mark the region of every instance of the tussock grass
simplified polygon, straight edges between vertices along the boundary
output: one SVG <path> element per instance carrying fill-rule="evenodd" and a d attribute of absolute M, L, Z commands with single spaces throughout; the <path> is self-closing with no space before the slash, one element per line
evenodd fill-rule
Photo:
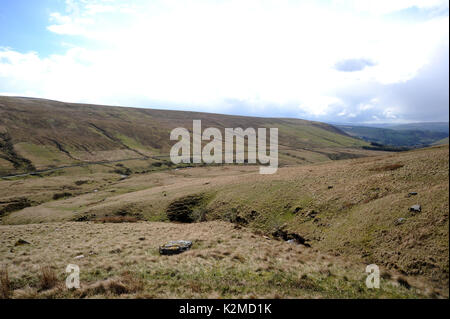
<path fill-rule="evenodd" d="M 7 266 L 2 266 L 0 270 L 0 299 L 9 299 L 11 296 L 11 283 L 9 277 L 8 269 Z"/>
<path fill-rule="evenodd" d="M 57 285 L 58 281 L 58 279 L 54 269 L 52 267 L 48 266 L 43 266 L 40 268 L 39 285 L 40 289 L 45 290 L 47 290 L 53 288 Z"/>

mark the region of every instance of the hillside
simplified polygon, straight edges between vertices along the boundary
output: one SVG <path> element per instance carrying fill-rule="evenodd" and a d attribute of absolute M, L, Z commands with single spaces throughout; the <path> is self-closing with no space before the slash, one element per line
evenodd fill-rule
<path fill-rule="evenodd" d="M 25 298 L 115 298 L 119 297 L 170 298 L 261 297 L 278 298 L 449 298 L 449 268 L 449 146 L 442 145 L 405 152 L 391 153 L 364 150 L 368 143 L 351 137 L 336 127 L 321 123 L 292 119 L 257 118 L 198 113 L 73 104 L 35 99 L 0 97 L 1 161 L 3 174 L 36 172 L 32 174 L 1 176 L 0 181 L 0 256 L 6 268 L 0 269 L 0 284 L 10 277 L 6 297 Z M 193 119 L 201 119 L 204 127 L 279 127 L 281 166 L 275 175 L 260 175 L 258 165 L 174 165 L 168 159 L 170 129 L 177 127 L 191 128 Z M 176 256 L 160 256 L 157 248 L 169 240 L 192 240 L 194 245 L 190 251 Z M 65 267 L 69 262 L 82 266 L 82 290 L 70 291 L 64 288 Z M 376 263 L 381 269 L 381 290 L 371 290 L 365 286 L 365 266 Z M 420 211 L 410 211 L 411 205 L 420 205 Z M 41 281 L 44 276 L 51 278 L 51 284 Z"/>
<path fill-rule="evenodd" d="M 449 144 L 449 137 L 446 137 L 446 138 L 439 140 L 433 143 L 433 145 L 438 145 Z"/>
<path fill-rule="evenodd" d="M 388 128 L 396 130 L 417 130 L 426 131 L 437 132 L 441 132 L 449 134 L 449 123 L 447 122 L 424 122 L 422 123 L 418 123 L 400 124 L 389 126 Z"/>
<path fill-rule="evenodd" d="M 447 145 L 401 153 L 280 168 L 275 175 L 260 175 L 255 166 L 201 167 L 144 172 L 134 171 L 133 161 L 114 165 L 97 165 L 78 167 L 26 177 L 0 180 L 3 219 L 1 228 L 2 258 L 9 264 L 21 257 L 19 266 L 11 267 L 12 276 L 17 282 L 17 289 L 23 289 L 20 283 L 27 282 L 33 265 L 52 265 L 62 273 L 61 266 L 79 255 L 90 256 L 80 261 L 89 271 L 83 279 L 91 286 L 109 280 L 127 281 L 121 277 L 125 269 L 144 280 L 144 291 L 156 297 L 262 296 L 274 297 L 273 293 L 286 297 L 448 297 L 449 261 L 448 214 L 449 210 L 448 183 L 449 151 Z M 188 254 L 169 259 L 155 253 L 156 246 L 172 239 L 194 239 L 199 246 Z M 377 295 L 363 287 L 364 266 L 375 262 L 382 270 L 385 286 Z M 277 241 L 284 234 L 297 234 L 309 247 Z M 190 213 L 190 223 L 170 223 L 168 212 L 175 214 Z M 125 179 L 114 172 L 114 168 L 129 169 L 134 172 Z M 12 247 L 19 237 L 33 244 L 19 249 Z M 67 251 L 67 243 L 58 236 L 61 228 L 73 241 Z M 108 289 L 88 291 L 85 296 L 108 294 Z M 410 212 L 409 208 L 416 204 L 421 205 L 421 212 Z M 138 223 L 113 224 L 109 222 L 121 219 Z M 54 253 L 41 254 L 50 244 Z M 47 292 L 66 297 L 67 291 Z M 230 291 L 217 282 L 229 282 Z M 138 237 L 145 237 L 145 249 Z M 278 280 L 280 284 L 275 290 L 271 289 Z M 194 282 L 206 283 L 193 288 Z M 198 264 L 209 266 L 201 270 Z M 17 294 L 30 293 L 18 290 Z"/>
<path fill-rule="evenodd" d="M 341 129 L 348 134 L 355 137 L 360 138 L 366 141 L 386 145 L 402 147 L 402 146 L 409 147 L 423 147 L 432 145 L 434 142 L 448 137 L 448 132 L 442 131 L 421 130 L 417 129 L 420 126 L 407 125 L 399 127 L 395 129 L 390 127 L 388 128 L 383 128 L 363 126 L 345 125 L 336 125 Z"/>
<path fill-rule="evenodd" d="M 192 119 L 202 119 L 202 127 L 216 127 L 223 131 L 225 127 L 237 128 L 279 127 L 280 162 L 285 164 L 298 163 L 311 163 L 335 159 L 365 156 L 369 153 L 360 149 L 368 143 L 353 138 L 335 127 L 324 123 L 293 119 L 261 118 L 190 112 L 77 104 L 30 98 L 0 97 L 0 175 L 25 172 L 90 162 L 122 160 L 127 159 L 146 159 L 157 156 L 166 158 L 173 143 L 169 139 L 169 134 L 172 129 L 178 127 L 192 128 Z"/>

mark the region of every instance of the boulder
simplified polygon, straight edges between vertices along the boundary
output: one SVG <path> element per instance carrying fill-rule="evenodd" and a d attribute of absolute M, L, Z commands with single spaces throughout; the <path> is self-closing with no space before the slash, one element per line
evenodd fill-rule
<path fill-rule="evenodd" d="M 414 213 L 419 212 L 421 212 L 421 206 L 417 204 L 412 206 L 409 209 L 409 211 Z"/>
<path fill-rule="evenodd" d="M 171 241 L 164 245 L 159 247 L 159 253 L 162 255 L 171 255 L 178 254 L 184 252 L 188 250 L 192 247 L 192 242 L 190 241 L 183 240 L 180 240 L 176 241 Z"/>
<path fill-rule="evenodd" d="M 15 246 L 27 245 L 30 244 L 30 243 L 22 239 L 19 239 L 15 244 Z"/>

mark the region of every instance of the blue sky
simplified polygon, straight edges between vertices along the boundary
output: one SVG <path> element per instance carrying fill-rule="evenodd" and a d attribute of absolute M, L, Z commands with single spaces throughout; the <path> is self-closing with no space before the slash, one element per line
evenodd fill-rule
<path fill-rule="evenodd" d="M 245 1 L 121 0 L 0 0 L 0 95 L 21 95 L 75 102 L 203 111 L 258 116 L 296 117 L 324 121 L 364 123 L 389 122 L 448 121 L 449 18 L 447 1 L 438 0 L 356 1 L 334 0 L 325 1 L 251 0 Z"/>

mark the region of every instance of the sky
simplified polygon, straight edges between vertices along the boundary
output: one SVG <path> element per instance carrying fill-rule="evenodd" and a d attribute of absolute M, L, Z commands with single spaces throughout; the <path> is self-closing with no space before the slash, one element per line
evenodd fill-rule
<path fill-rule="evenodd" d="M 37 97 L 72 102 L 222 113 L 229 114 L 274 117 L 292 117 L 322 121 L 348 123 L 395 123 L 449 121 L 449 7 L 448 0 L 370 0 L 344 1 L 340 0 L 304 1 L 271 0 L 202 1 L 168 0 L 163 1 L 127 0 L 0 0 L 0 95 Z"/>

